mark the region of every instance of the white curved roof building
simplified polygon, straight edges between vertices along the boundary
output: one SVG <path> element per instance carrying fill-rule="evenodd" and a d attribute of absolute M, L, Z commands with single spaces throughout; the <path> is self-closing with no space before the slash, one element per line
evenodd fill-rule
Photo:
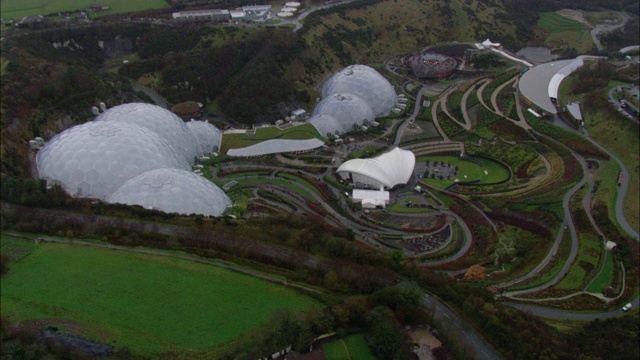
<path fill-rule="evenodd" d="M 200 214 L 207 216 L 221 216 L 227 208 L 233 204 L 230 198 L 216 185 L 204 178 L 192 172 L 178 169 L 163 168 L 149 171 L 141 174 L 129 180 L 110 195 L 107 200 L 111 203 L 120 203 L 130 205 L 138 205 L 148 209 L 153 209 L 171 213 L 177 213 L 185 215 Z"/>
<path fill-rule="evenodd" d="M 106 122 L 101 121 L 85 123 L 68 129 L 52 138 L 38 153 L 36 157 L 37 167 L 41 178 L 58 183 L 71 195 L 104 200 L 110 193 L 129 179 L 146 171 L 158 168 L 176 168 L 190 170 L 190 164 L 174 150 L 168 142 L 146 128 L 122 122 Z"/>
<path fill-rule="evenodd" d="M 161 107 L 155 105 L 143 103 L 130 103 L 116 106 L 99 115 L 94 121 L 112 121 L 133 124 L 148 129 L 170 143 L 182 157 L 184 157 L 192 166 L 195 162 L 195 158 L 197 155 L 197 143 L 192 133 L 182 119 L 170 111 Z"/>
<path fill-rule="evenodd" d="M 205 121 L 190 120 L 186 125 L 196 139 L 197 143 L 198 156 L 200 157 L 219 150 L 221 145 L 222 137 L 221 131 L 213 125 Z"/>
<path fill-rule="evenodd" d="M 346 179 L 355 187 L 366 188 L 392 188 L 400 184 L 405 184 L 409 182 L 414 171 L 416 159 L 414 154 L 410 151 L 398 148 L 392 150 L 377 157 L 368 159 L 356 159 L 350 160 L 342 164 L 337 171 L 341 178 Z"/>
<path fill-rule="evenodd" d="M 356 95 L 365 100 L 372 110 L 375 116 L 383 116 L 388 114 L 396 101 L 396 94 L 394 89 L 390 82 L 371 67 L 363 65 L 351 65 L 338 72 L 326 81 L 323 87 L 322 93 L 323 98 L 339 93 Z"/>
<path fill-rule="evenodd" d="M 346 94 L 339 93 L 332 94 L 320 101 L 312 113 L 312 118 L 317 115 L 328 115 L 337 121 L 335 122 L 328 118 L 321 118 L 332 122 L 328 125 L 324 124 L 319 126 L 328 131 L 320 132 L 324 136 L 328 132 L 335 133 L 335 131 L 344 132 L 353 130 L 355 125 L 362 125 L 364 120 L 373 121 L 375 118 L 373 111 L 367 102 L 359 96 L 352 94 Z M 311 124 L 316 124 L 322 119 L 315 119 Z"/>

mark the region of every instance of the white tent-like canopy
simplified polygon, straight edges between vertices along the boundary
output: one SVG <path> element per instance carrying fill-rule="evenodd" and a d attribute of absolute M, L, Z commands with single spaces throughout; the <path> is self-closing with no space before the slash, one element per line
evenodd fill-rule
<path fill-rule="evenodd" d="M 416 159 L 414 154 L 410 151 L 397 148 L 394 149 L 377 157 L 368 159 L 356 159 L 350 160 L 344 163 L 338 168 L 337 173 L 344 179 L 349 179 L 352 184 L 356 187 L 375 188 L 385 187 L 386 188 L 392 188 L 397 185 L 408 183 L 414 171 Z"/>

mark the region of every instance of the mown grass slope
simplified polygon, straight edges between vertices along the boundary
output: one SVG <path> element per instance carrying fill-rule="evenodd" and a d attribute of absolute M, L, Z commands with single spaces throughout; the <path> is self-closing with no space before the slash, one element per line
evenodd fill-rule
<path fill-rule="evenodd" d="M 152 354 L 170 349 L 203 350 L 231 341 L 252 328 L 266 324 L 278 309 L 300 310 L 321 307 L 320 303 L 285 287 L 217 267 L 166 257 L 56 244 L 41 244 L 29 255 L 10 266 L 10 271 L 2 277 L 2 312 L 15 321 L 31 319 L 48 319 L 54 326 L 57 319 L 79 323 L 86 332 L 79 335 L 111 344 L 117 348 L 126 347 L 137 353 Z"/>
<path fill-rule="evenodd" d="M 169 3 L 164 0 L 138 0 L 134 1 L 124 0 L 102 0 L 98 1 L 92 0 L 4 0 L 1 2 L 1 14 L 3 19 L 19 18 L 30 15 L 43 15 L 43 16 L 60 12 L 68 12 L 81 10 L 85 10 L 98 3 L 108 5 L 110 9 L 94 14 L 99 15 L 107 15 L 121 13 L 141 11 L 151 9 L 169 8 Z"/>

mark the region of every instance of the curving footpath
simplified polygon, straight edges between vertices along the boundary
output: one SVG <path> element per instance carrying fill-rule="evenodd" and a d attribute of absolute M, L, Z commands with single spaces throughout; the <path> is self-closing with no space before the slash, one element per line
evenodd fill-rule
<path fill-rule="evenodd" d="M 584 159 L 576 154 L 572 151 L 573 156 L 579 161 L 583 171 L 583 178 L 567 192 L 563 199 L 563 206 L 564 218 L 557 235 L 554 243 L 544 260 L 530 272 L 522 277 L 495 285 L 501 287 L 507 287 L 521 282 L 533 277 L 546 267 L 555 256 L 564 234 L 565 227 L 569 228 L 571 235 L 572 244 L 570 254 L 561 271 L 557 274 L 548 282 L 532 288 L 523 290 L 506 292 L 504 297 L 512 298 L 518 295 L 528 293 L 540 291 L 558 283 L 569 271 L 578 253 L 579 240 L 575 226 L 571 218 L 570 207 L 570 199 L 588 180 L 587 168 Z"/>

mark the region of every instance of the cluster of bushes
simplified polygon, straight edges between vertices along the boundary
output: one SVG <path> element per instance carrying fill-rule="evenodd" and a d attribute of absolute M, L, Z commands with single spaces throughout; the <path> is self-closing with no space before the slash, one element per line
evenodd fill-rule
<path fill-rule="evenodd" d="M 528 122 L 534 129 L 541 132 L 561 142 L 578 153 L 586 157 L 593 157 L 608 160 L 610 156 L 588 140 L 578 135 L 546 122 L 536 119 Z"/>
<path fill-rule="evenodd" d="M 297 210 L 297 206 L 291 201 L 290 200 L 272 192 L 260 188 L 257 190 L 257 194 L 262 197 L 277 202 L 283 203 L 290 207 L 294 210 Z"/>
<path fill-rule="evenodd" d="M 301 173 L 296 172 L 284 171 L 280 171 L 277 173 L 284 173 L 290 176 L 296 177 L 299 178 L 305 182 L 308 183 L 316 189 L 320 194 L 325 202 L 329 200 L 329 196 L 327 194 L 324 189 L 327 185 L 324 183 L 320 183 L 309 177 Z"/>

